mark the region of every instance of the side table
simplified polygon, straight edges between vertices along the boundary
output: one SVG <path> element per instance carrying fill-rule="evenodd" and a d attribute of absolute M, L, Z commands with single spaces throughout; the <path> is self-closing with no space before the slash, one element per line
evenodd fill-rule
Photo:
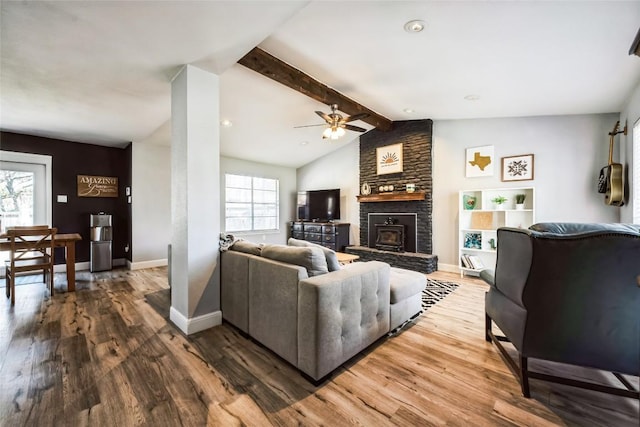
<path fill-rule="evenodd" d="M 336 254 L 338 261 L 341 265 L 343 265 L 351 263 L 360 258 L 359 256 L 345 253 L 337 252 L 336 253 Z"/>

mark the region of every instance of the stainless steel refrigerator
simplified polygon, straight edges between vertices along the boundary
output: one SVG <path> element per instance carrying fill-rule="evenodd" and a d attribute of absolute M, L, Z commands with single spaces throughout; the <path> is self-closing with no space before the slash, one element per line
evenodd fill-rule
<path fill-rule="evenodd" d="M 112 215 L 102 213 L 90 215 L 90 235 L 91 239 L 90 256 L 90 272 L 112 270 Z"/>

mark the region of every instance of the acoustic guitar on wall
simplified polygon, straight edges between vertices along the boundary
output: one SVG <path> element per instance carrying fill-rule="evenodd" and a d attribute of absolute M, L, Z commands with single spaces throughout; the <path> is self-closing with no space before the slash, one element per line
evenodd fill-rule
<path fill-rule="evenodd" d="M 609 159 L 605 174 L 605 183 L 606 187 L 605 194 L 605 202 L 607 205 L 618 206 L 623 206 L 624 202 L 623 171 L 623 165 L 619 163 L 614 163 L 613 159 L 614 139 L 616 135 L 622 133 L 627 134 L 627 129 L 626 124 L 623 130 L 619 130 L 620 121 L 617 121 L 612 132 L 609 133 L 610 138 L 609 149 Z"/>

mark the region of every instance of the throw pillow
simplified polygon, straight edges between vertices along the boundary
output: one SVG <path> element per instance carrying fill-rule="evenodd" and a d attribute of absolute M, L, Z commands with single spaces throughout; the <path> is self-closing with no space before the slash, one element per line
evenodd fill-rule
<path fill-rule="evenodd" d="M 324 254 L 321 249 L 310 247 L 298 247 L 279 245 L 265 245 L 261 253 L 262 257 L 300 266 L 304 267 L 307 271 L 310 277 L 327 273 L 328 271 L 326 260 Z"/>
<path fill-rule="evenodd" d="M 320 245 L 303 240 L 292 238 L 288 238 L 288 246 L 307 247 L 316 247 L 321 249 L 324 253 L 328 269 L 329 272 L 336 271 L 340 270 L 341 268 L 336 255 L 335 251 Z"/>
<path fill-rule="evenodd" d="M 262 249 L 264 245 L 262 244 L 258 244 L 251 242 L 243 240 L 239 240 L 234 243 L 230 248 L 230 250 L 241 252 L 254 255 L 260 256 Z"/>

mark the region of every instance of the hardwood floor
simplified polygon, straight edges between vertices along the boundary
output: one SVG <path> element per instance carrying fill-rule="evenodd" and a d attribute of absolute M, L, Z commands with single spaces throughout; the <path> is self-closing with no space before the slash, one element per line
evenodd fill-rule
<path fill-rule="evenodd" d="M 578 425 L 639 426 L 638 401 L 532 380 L 532 399 L 522 397 L 518 383 L 500 357 L 497 349 L 483 339 L 485 285 L 476 280 L 445 273 L 434 273 L 429 277 L 461 283 L 460 287 L 420 317 L 416 323 L 397 336 L 382 341 L 335 372 L 331 380 L 317 388 L 302 378 L 298 371 L 266 349 L 240 335 L 236 329 L 226 324 L 185 338 L 168 320 L 169 296 L 165 268 L 134 271 L 119 270 L 103 273 L 78 272 L 77 293 L 64 293 L 65 286 L 55 285 L 59 292 L 50 299 L 43 284 L 22 285 L 16 288 L 16 305 L 12 308 L 8 300 L 0 302 L 0 425 L 5 426 L 102 426 L 305 425 L 465 425 L 484 426 L 507 425 Z M 606 382 L 605 374 L 558 365 L 532 363 L 537 369 L 560 370 Z M 56 275 L 56 282 L 64 283 L 64 275 Z"/>

